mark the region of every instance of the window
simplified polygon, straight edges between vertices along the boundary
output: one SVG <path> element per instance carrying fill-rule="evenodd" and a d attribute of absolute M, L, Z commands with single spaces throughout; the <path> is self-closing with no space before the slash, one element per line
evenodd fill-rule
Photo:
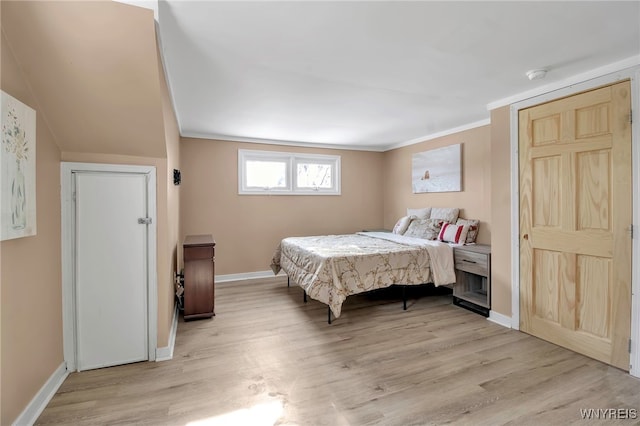
<path fill-rule="evenodd" d="M 287 189 L 287 162 L 251 160 L 246 162 L 246 184 L 248 188 L 262 188 Z"/>
<path fill-rule="evenodd" d="M 268 151 L 238 150 L 239 194 L 271 194 L 294 195 L 340 195 L 340 156 L 288 153 Z"/>

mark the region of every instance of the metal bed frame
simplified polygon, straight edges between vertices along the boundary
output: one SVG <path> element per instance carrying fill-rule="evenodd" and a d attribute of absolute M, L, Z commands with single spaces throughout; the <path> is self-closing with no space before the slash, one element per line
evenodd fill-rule
<path fill-rule="evenodd" d="M 398 285 L 402 288 L 403 310 L 407 310 L 406 285 Z M 327 312 L 328 324 L 332 324 L 332 315 L 330 306 L 327 305 Z M 303 288 L 303 299 L 304 303 L 307 303 L 307 295 L 306 290 L 305 292 Z M 290 287 L 290 278 L 291 277 L 287 276 L 287 287 Z"/>

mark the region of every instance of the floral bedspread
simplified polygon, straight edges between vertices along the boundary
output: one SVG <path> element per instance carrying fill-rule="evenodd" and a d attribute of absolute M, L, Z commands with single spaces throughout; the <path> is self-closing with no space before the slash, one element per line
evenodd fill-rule
<path fill-rule="evenodd" d="M 434 282 L 432 271 L 431 258 L 436 256 L 445 266 L 439 265 L 436 285 L 449 284 L 455 281 L 455 275 L 453 267 L 453 249 L 446 244 L 388 233 L 369 232 L 356 234 L 284 238 L 273 255 L 271 267 L 276 275 L 281 269 L 286 272 L 292 282 L 301 286 L 309 296 L 328 305 L 336 318 L 340 316 L 342 303 L 350 295 L 390 286 L 394 284 L 414 285 Z"/>

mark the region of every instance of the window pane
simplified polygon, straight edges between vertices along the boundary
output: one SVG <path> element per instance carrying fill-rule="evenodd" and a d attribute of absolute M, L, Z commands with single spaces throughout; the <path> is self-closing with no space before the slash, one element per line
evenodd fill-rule
<path fill-rule="evenodd" d="M 332 188 L 332 164 L 302 163 L 297 163 L 297 186 L 300 188 L 321 188 L 328 189 Z"/>
<path fill-rule="evenodd" d="M 286 172 L 287 164 L 284 162 L 265 161 L 253 160 L 248 160 L 246 163 L 246 183 L 247 187 L 276 188 L 286 188 L 287 184 L 286 179 L 287 170 Z"/>

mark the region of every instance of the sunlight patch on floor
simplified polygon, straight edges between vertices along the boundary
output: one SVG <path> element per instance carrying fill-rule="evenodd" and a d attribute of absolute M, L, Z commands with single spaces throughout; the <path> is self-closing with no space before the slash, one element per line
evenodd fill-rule
<path fill-rule="evenodd" d="M 273 426 L 283 414 L 284 408 L 282 401 L 278 400 L 259 404 L 257 404 L 251 407 L 233 411 L 228 413 L 199 420 L 187 423 L 185 426 L 234 426 L 238 425 L 249 426 Z"/>

